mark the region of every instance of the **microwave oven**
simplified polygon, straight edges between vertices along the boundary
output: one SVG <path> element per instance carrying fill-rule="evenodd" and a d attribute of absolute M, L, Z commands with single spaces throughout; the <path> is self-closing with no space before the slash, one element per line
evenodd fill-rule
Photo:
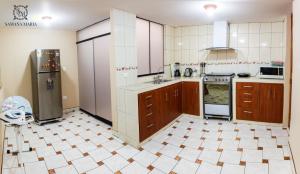
<path fill-rule="evenodd" d="M 282 67 L 260 67 L 259 76 L 259 78 L 264 79 L 284 79 L 284 68 Z"/>

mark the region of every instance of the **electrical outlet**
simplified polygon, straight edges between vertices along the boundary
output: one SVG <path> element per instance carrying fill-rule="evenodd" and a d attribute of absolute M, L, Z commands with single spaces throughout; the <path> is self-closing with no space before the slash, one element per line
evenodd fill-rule
<path fill-rule="evenodd" d="M 67 96 L 63 96 L 63 100 L 67 100 L 69 98 Z"/>
<path fill-rule="evenodd" d="M 65 71 L 68 69 L 64 66 L 62 66 L 62 70 Z"/>

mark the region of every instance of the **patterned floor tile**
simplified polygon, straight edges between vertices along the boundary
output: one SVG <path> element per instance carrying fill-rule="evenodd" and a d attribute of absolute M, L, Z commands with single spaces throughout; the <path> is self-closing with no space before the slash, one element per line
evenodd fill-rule
<path fill-rule="evenodd" d="M 194 117 L 183 113 L 174 123 L 164 130 L 161 131 L 149 141 L 144 143 L 141 148 L 137 149 L 129 145 L 113 135 L 111 127 L 93 117 L 79 111 L 64 114 L 64 121 L 42 125 L 31 124 L 22 128 L 22 133 L 24 136 L 24 149 L 28 149 L 29 145 L 34 147 L 34 151 L 30 152 L 22 153 L 16 156 L 11 154 L 3 153 L 3 173 L 37 174 L 60 173 L 84 173 L 88 174 L 105 173 L 110 174 L 115 173 L 147 173 L 156 174 L 179 173 L 216 174 L 253 174 L 292 174 L 292 158 L 288 142 L 288 130 L 278 126 L 269 126 L 254 124 L 228 122 L 221 120 L 203 120 L 198 117 Z M 14 129 L 8 126 L 5 133 L 4 150 L 16 150 L 16 142 Z M 25 162 L 24 167 L 21 167 L 20 162 Z"/>

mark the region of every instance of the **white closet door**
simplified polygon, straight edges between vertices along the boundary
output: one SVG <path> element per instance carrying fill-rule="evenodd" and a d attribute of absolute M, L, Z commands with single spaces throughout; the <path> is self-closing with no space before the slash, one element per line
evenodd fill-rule
<path fill-rule="evenodd" d="M 82 42 L 77 45 L 78 57 L 78 61 L 79 81 L 79 90 L 80 108 L 92 114 L 95 114 L 95 94 L 94 73 L 94 65 L 93 46 L 93 42 L 92 40 L 90 41 Z"/>
<path fill-rule="evenodd" d="M 145 20 L 139 19 L 137 17 L 136 22 L 136 30 L 137 46 L 137 50 L 138 68 L 138 75 L 143 75 L 148 74 L 150 73 L 149 60 L 149 51 L 150 53 L 149 46 L 149 22 Z"/>
<path fill-rule="evenodd" d="M 164 41 L 163 34 L 164 30 L 162 25 L 151 22 L 150 25 L 150 49 L 151 47 L 150 54 L 150 59 L 151 73 L 154 73 L 163 72 L 164 58 Z"/>
<path fill-rule="evenodd" d="M 111 98 L 110 77 L 110 70 L 109 57 L 109 53 L 110 35 L 108 35 L 95 39 L 94 42 L 94 49 L 95 71 L 95 75 L 96 97 L 96 115 L 101 117 L 107 120 L 112 121 L 111 106 Z"/>

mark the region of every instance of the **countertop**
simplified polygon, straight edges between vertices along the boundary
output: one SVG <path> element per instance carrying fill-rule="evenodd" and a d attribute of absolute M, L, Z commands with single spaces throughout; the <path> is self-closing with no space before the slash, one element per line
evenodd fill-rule
<path fill-rule="evenodd" d="M 172 81 L 164 82 L 159 84 L 155 84 L 152 82 L 146 82 L 130 85 L 122 87 L 119 87 L 125 90 L 127 90 L 135 92 L 140 93 L 148 91 L 153 90 L 167 86 L 180 82 L 188 81 L 193 82 L 201 82 L 203 78 L 204 77 L 192 77 L 188 78 L 186 77 L 182 77 L 180 78 L 176 78 L 168 79 Z M 257 77 L 241 78 L 240 78 L 236 76 L 233 79 L 233 84 L 237 82 L 247 82 L 266 83 L 271 83 L 284 84 L 285 81 L 281 79 L 261 79 Z"/>
<path fill-rule="evenodd" d="M 237 77 L 233 78 L 233 83 L 238 82 L 249 82 L 264 83 L 269 83 L 284 84 L 285 82 L 285 80 L 283 79 L 262 79 L 257 77 L 241 78 L 240 78 L 236 76 Z"/>
<path fill-rule="evenodd" d="M 202 81 L 202 77 L 191 77 L 189 78 L 183 77 L 179 78 L 174 78 L 168 79 L 172 81 L 164 82 L 159 84 L 155 84 L 152 82 L 147 82 L 135 84 L 122 87 L 119 87 L 126 90 L 135 91 L 139 93 L 145 92 L 148 91 L 153 90 L 167 86 L 180 82 L 188 81 L 193 82 L 198 82 Z"/>

